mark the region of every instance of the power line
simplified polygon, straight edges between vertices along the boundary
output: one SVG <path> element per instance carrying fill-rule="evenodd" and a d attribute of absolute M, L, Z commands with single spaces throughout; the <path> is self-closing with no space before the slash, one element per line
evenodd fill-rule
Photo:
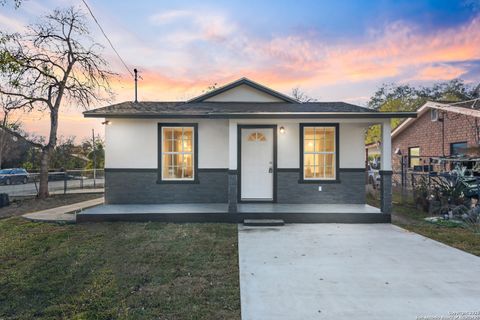
<path fill-rule="evenodd" d="M 134 75 L 125 62 L 117 51 L 108 37 L 102 27 L 99 23 L 97 19 L 93 13 L 91 9 L 85 0 L 81 0 L 84 4 L 95 22 L 108 42 L 115 53 L 124 66 L 132 77 L 134 77 Z"/>

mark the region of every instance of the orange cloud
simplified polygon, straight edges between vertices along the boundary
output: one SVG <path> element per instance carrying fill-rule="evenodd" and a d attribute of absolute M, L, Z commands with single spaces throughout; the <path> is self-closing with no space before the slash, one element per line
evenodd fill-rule
<path fill-rule="evenodd" d="M 414 80 L 431 81 L 449 80 L 459 77 L 467 71 L 463 68 L 456 67 L 448 65 L 441 65 L 437 66 L 428 66 L 420 70 L 415 76 Z"/>
<path fill-rule="evenodd" d="M 400 77 L 416 69 L 421 68 L 426 64 L 464 61 L 480 59 L 480 18 L 477 17 L 462 27 L 441 30 L 433 34 L 422 34 L 420 30 L 398 23 L 389 27 L 381 34 L 357 43 L 344 43 L 330 46 L 315 40 L 308 41 L 300 37 L 294 37 L 276 38 L 267 43 L 258 42 L 254 44 L 265 56 L 278 66 L 278 73 L 284 75 L 292 72 L 303 75 L 304 81 L 311 84 L 322 85 L 343 82 L 354 82 L 387 78 Z M 459 69 L 452 68 L 444 69 L 448 74 L 440 75 L 441 70 L 437 68 L 441 80 L 456 77 L 462 74 Z M 418 80 L 425 79 L 426 74 L 418 74 Z"/>
<path fill-rule="evenodd" d="M 295 85 L 314 87 L 329 86 L 340 83 L 357 83 L 365 81 L 417 80 L 444 80 L 461 76 L 465 70 L 457 67 L 449 67 L 447 63 L 480 59 L 480 18 L 478 17 L 459 27 L 440 30 L 434 33 L 426 34 L 418 27 L 408 25 L 399 22 L 391 24 L 382 31 L 372 32 L 360 41 L 343 41 L 332 44 L 326 43 L 312 37 L 301 35 L 278 36 L 268 40 L 246 36 L 242 31 L 232 26 L 222 34 L 223 43 L 210 44 L 215 47 L 206 54 L 201 50 L 196 51 L 188 46 L 175 49 L 182 60 L 178 60 L 172 51 L 168 68 L 157 68 L 150 66 L 143 66 L 143 80 L 139 82 L 139 95 L 142 99 L 157 100 L 181 100 L 199 94 L 208 86 L 214 83 L 221 84 L 243 76 L 247 76 L 281 90 L 288 90 Z M 207 36 L 223 29 L 225 19 L 216 14 L 211 22 L 201 20 L 196 22 L 200 27 L 201 36 L 183 37 L 215 42 L 216 36 Z M 133 80 L 123 77 L 116 88 L 120 98 L 133 99 Z M 157 23 L 169 23 L 173 20 L 191 17 L 193 13 L 181 11 L 155 16 Z M 206 32 L 211 26 L 212 32 Z M 185 53 L 189 60 L 185 62 Z"/>
<path fill-rule="evenodd" d="M 361 40 L 339 40 L 332 44 L 308 35 L 277 36 L 270 39 L 248 36 L 232 24 L 227 27 L 225 18 L 218 15 L 211 21 L 199 20 L 194 23 L 199 29 L 187 28 L 178 42 L 169 34 L 166 42 L 161 39 L 150 47 L 140 40 L 127 49 L 127 62 L 131 56 L 143 79 L 139 81 L 139 100 L 185 100 L 202 93 L 207 87 L 215 83 L 220 85 L 244 76 L 289 94 L 292 87 L 300 85 L 314 94 L 324 88 L 343 87 L 347 84 L 356 85 L 371 81 L 371 92 L 361 92 L 351 93 L 356 97 L 365 97 L 375 90 L 376 85 L 385 81 L 419 80 L 423 81 L 446 80 L 462 76 L 467 70 L 452 63 L 480 59 L 480 16 L 462 25 L 426 34 L 418 27 L 395 22 L 383 30 L 369 33 Z M 111 84 L 116 94 L 115 102 L 134 100 L 134 83 L 130 76 L 122 76 Z M 89 135 L 89 127 L 98 124 L 84 120 L 85 127 L 66 117 L 61 124 L 62 134 L 73 132 L 78 136 Z M 178 12 L 169 16 L 157 17 L 161 23 L 167 23 L 173 19 L 189 17 L 190 13 Z M 27 120 L 27 127 L 39 128 L 39 122 Z M 47 123 L 42 129 L 45 134 L 49 119 L 42 119 Z M 343 93 L 342 98 L 348 100 L 348 93 Z M 198 41 L 204 41 L 203 46 L 196 46 Z M 76 112 L 77 117 L 81 118 L 80 112 Z"/>

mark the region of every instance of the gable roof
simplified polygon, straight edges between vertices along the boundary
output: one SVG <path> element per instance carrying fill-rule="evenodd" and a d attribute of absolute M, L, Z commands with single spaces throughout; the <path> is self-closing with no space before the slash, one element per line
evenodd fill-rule
<path fill-rule="evenodd" d="M 202 102 L 208 99 L 218 95 L 222 93 L 240 86 L 245 85 L 262 92 L 272 96 L 281 100 L 285 102 L 293 103 L 297 103 L 298 101 L 288 96 L 255 82 L 247 78 L 244 77 L 206 93 L 191 99 L 187 101 L 188 103 L 197 102 Z"/>
<path fill-rule="evenodd" d="M 473 104 L 469 102 L 459 102 L 451 104 L 449 103 L 428 101 L 416 111 L 418 118 L 424 114 L 431 109 L 435 109 L 473 117 L 480 118 L 480 110 L 470 108 Z M 415 118 L 408 118 L 393 130 L 391 136 L 392 138 L 396 136 L 404 130 L 415 122 Z"/>
<path fill-rule="evenodd" d="M 245 78 L 241 79 L 205 94 L 184 102 L 163 102 L 159 101 L 141 102 L 124 102 L 84 112 L 84 117 L 107 118 L 392 118 L 415 117 L 417 113 L 411 112 L 403 112 L 397 113 L 379 112 L 375 110 L 343 102 L 316 102 L 302 103 L 280 93 Z M 238 101 L 226 101 L 224 95 L 223 99 L 209 99 L 231 90 L 238 89 L 242 86 L 247 86 L 272 97 L 272 99 L 260 99 L 256 101 L 249 99 L 232 98 L 233 94 L 227 97 Z"/>
<path fill-rule="evenodd" d="M 305 117 L 328 118 L 386 118 L 415 116 L 415 113 L 396 113 L 380 112 L 367 108 L 343 102 L 322 102 L 300 103 L 277 103 L 211 102 L 131 102 L 129 101 L 84 112 L 84 117 L 107 118 L 219 118 L 294 118 Z"/>

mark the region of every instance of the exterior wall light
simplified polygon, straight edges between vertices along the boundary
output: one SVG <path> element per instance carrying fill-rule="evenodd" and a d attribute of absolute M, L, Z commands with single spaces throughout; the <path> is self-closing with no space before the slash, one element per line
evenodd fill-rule
<path fill-rule="evenodd" d="M 282 135 L 283 134 L 285 133 L 285 129 L 282 125 L 279 129 L 279 131 Z"/>
<path fill-rule="evenodd" d="M 102 125 L 108 125 L 112 124 L 112 122 L 108 120 L 107 120 L 103 122 L 102 121 Z"/>

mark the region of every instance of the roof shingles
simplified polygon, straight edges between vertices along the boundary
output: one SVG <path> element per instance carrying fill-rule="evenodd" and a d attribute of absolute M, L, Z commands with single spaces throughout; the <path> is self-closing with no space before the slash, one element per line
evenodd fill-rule
<path fill-rule="evenodd" d="M 279 113 L 343 113 L 347 112 L 356 113 L 361 113 L 366 112 L 371 113 L 376 111 L 371 109 L 342 102 L 323 102 L 301 103 L 255 103 L 233 102 L 196 102 L 192 103 L 184 102 L 124 102 L 112 105 L 84 112 L 85 117 L 133 116 L 162 116 L 166 115 L 197 116 L 203 116 L 227 114 L 238 114 Z"/>

